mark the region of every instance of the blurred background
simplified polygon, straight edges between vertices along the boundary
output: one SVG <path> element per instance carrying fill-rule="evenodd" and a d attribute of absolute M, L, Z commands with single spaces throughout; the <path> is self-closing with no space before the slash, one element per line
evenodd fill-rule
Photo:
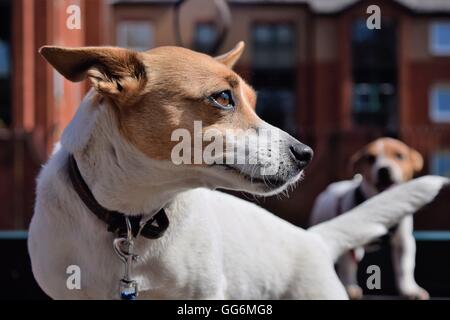
<path fill-rule="evenodd" d="M 450 1 L 443 0 L 203 0 L 0 0 L 0 248 L 9 262 L 0 265 L 0 273 L 8 278 L 0 283 L 13 289 L 9 297 L 42 297 L 30 274 L 25 242 L 27 229 L 33 210 L 36 175 L 71 118 L 88 87 L 87 83 L 70 83 L 52 69 L 38 54 L 39 47 L 46 44 L 73 46 L 116 45 L 142 51 L 164 45 L 180 45 L 213 55 L 225 52 L 242 39 L 247 43 L 246 49 L 235 70 L 258 91 L 257 113 L 265 120 L 283 129 L 314 148 L 315 158 L 307 170 L 305 180 L 286 198 L 251 199 L 296 225 L 306 227 L 315 197 L 331 182 L 350 178 L 349 157 L 365 144 L 381 136 L 397 137 L 420 152 L 426 161 L 422 174 L 450 175 Z M 417 281 L 434 295 L 450 297 L 450 213 L 448 207 L 437 206 L 415 217 L 418 244 L 417 265 Z M 381 10 L 381 30 L 371 30 L 366 27 L 368 5 L 378 5 Z M 79 7 L 80 28 L 67 22 L 76 13 Z M 382 279 L 387 282 L 384 293 L 395 292 L 389 276 Z M 390 255 L 381 253 L 382 260 Z"/>

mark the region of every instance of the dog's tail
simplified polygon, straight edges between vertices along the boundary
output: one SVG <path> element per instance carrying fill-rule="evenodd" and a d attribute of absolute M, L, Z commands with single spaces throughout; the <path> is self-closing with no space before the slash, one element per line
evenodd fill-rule
<path fill-rule="evenodd" d="M 434 200 L 435 198 L 445 186 L 450 186 L 450 180 L 446 178 L 437 176 L 425 176 L 397 186 L 370 199 L 337 218 L 321 223 L 309 229 L 309 231 L 319 234 L 330 250 L 331 255 L 334 260 L 340 257 L 343 253 L 356 247 L 362 246 L 379 237 L 387 233 L 389 229 L 397 224 L 404 217 L 417 211 Z"/>

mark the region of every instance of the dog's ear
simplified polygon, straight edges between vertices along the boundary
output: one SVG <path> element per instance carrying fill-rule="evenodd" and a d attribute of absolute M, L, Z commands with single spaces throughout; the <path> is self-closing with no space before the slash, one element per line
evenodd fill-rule
<path fill-rule="evenodd" d="M 245 43 L 243 41 L 239 41 L 233 49 L 226 53 L 222 55 L 215 57 L 215 59 L 230 68 L 232 68 L 239 59 L 241 56 L 243 52 L 245 47 Z"/>
<path fill-rule="evenodd" d="M 353 175 L 360 173 L 361 173 L 361 168 L 367 158 L 367 152 L 366 148 L 364 148 L 355 153 L 350 157 L 350 161 L 349 170 Z"/>
<path fill-rule="evenodd" d="M 424 162 L 422 155 L 419 152 L 412 148 L 410 148 L 410 155 L 414 170 L 415 173 L 419 173 L 423 168 Z"/>
<path fill-rule="evenodd" d="M 74 82 L 78 82 L 88 77 L 96 90 L 103 95 L 110 97 L 118 101 L 131 98 L 137 95 L 146 82 L 146 73 L 145 66 L 139 56 L 139 53 L 127 49 L 108 47 L 91 47 L 71 48 L 52 46 L 43 46 L 39 51 L 42 56 L 61 74 L 67 79 Z"/>

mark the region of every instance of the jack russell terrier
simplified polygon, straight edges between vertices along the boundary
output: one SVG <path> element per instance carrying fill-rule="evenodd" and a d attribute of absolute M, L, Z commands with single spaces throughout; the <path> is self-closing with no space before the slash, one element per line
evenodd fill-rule
<path fill-rule="evenodd" d="M 351 159 L 353 171 L 356 175 L 354 179 L 332 183 L 317 199 L 311 215 L 311 224 L 314 225 L 333 218 L 355 207 L 366 200 L 394 185 L 411 180 L 415 174 L 421 171 L 423 166 L 423 158 L 417 151 L 398 140 L 390 138 L 380 138 L 369 144 L 355 154 Z M 391 231 L 390 243 L 392 248 L 392 260 L 398 289 L 401 295 L 411 299 L 429 299 L 427 291 L 417 285 L 414 277 L 416 244 L 413 234 L 413 217 L 410 215 L 403 218 Z M 365 252 L 361 247 L 356 250 L 347 252 L 339 259 L 337 264 L 339 276 L 346 288 L 349 295 L 352 299 L 362 299 L 362 291 L 357 282 L 357 267 Z"/>
<path fill-rule="evenodd" d="M 120 291 L 122 280 L 132 280 L 139 289 L 139 299 L 346 299 L 347 295 L 334 269 L 334 260 L 343 253 L 384 234 L 401 219 L 432 201 L 448 180 L 440 177 L 425 177 L 395 188 L 370 200 L 346 214 L 306 231 L 280 219 L 254 204 L 215 190 L 220 188 L 244 191 L 259 195 L 276 194 L 299 180 L 305 167 L 312 157 L 312 150 L 287 134 L 261 120 L 254 111 L 256 94 L 231 68 L 243 52 L 243 42 L 227 53 L 215 58 L 180 47 L 161 47 L 145 52 L 136 52 L 121 48 L 105 47 L 68 48 L 45 46 L 40 51 L 44 58 L 66 78 L 72 81 L 90 80 L 93 87 L 83 100 L 74 118 L 63 133 L 59 149 L 51 157 L 38 176 L 35 210 L 30 227 L 28 244 L 34 276 L 41 287 L 50 297 L 60 299 L 117 299 L 127 291 Z M 258 163 L 252 166 L 242 165 L 204 164 L 200 165 L 174 164 L 170 157 L 174 144 L 170 136 L 175 129 L 186 128 L 192 132 L 194 120 L 200 120 L 208 127 L 214 127 L 220 132 L 253 128 L 256 136 L 265 128 L 278 133 L 279 149 L 270 149 L 251 144 L 245 152 L 251 156 L 259 155 Z M 75 265 L 79 270 L 79 286 L 67 286 L 68 272 Z M 261 176 L 259 168 L 274 164 L 279 170 L 270 176 Z M 124 278 L 124 260 L 133 262 L 129 278 Z M 133 240 L 133 256 L 118 239 L 130 247 Z"/>

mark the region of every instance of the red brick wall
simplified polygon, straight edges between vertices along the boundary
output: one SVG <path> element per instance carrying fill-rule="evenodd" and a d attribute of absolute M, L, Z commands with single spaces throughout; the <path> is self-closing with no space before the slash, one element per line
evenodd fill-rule
<path fill-rule="evenodd" d="M 63 45 L 68 46 L 101 45 L 107 41 L 105 26 L 108 16 L 108 8 L 105 0 L 14 0 L 12 20 L 13 58 L 13 102 L 12 106 L 13 120 L 12 127 L 0 131 L 0 202 L 0 229 L 26 229 L 31 216 L 34 201 L 35 179 L 40 166 L 46 159 L 59 137 L 62 130 L 71 119 L 86 89 L 86 83 L 73 84 L 59 77 L 37 52 L 42 45 Z M 79 5 L 81 10 L 81 30 L 70 30 L 66 27 L 67 7 L 72 4 Z M 62 89 L 55 91 L 55 84 Z"/>

